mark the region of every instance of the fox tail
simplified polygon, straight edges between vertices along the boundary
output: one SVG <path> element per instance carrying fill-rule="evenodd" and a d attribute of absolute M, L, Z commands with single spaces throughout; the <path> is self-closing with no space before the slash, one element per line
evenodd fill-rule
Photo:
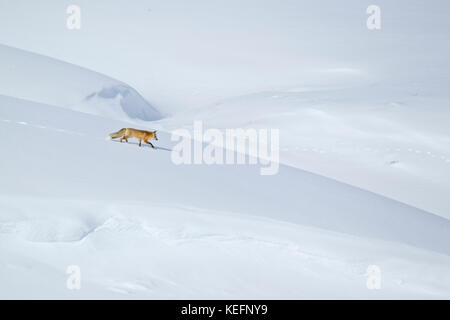
<path fill-rule="evenodd" d="M 112 133 L 108 136 L 110 140 L 111 139 L 118 138 L 123 136 L 125 134 L 125 130 L 127 129 L 123 128 L 122 129 L 116 132 Z"/>

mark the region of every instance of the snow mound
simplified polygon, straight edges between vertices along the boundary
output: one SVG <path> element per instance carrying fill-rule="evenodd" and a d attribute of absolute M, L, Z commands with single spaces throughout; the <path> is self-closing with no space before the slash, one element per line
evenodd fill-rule
<path fill-rule="evenodd" d="M 162 118 L 161 113 L 145 100 L 138 92 L 128 85 L 99 73 L 51 58 L 7 46 L 0 45 L 0 94 L 66 108 L 91 114 L 123 120 L 134 119 L 149 121 Z"/>
<path fill-rule="evenodd" d="M 156 120 L 161 117 L 139 94 L 132 88 L 123 84 L 119 84 L 108 87 L 105 87 L 98 91 L 92 93 L 85 97 L 82 103 L 76 106 L 75 110 L 91 113 L 89 110 L 96 110 L 95 114 L 104 116 L 108 115 L 113 118 L 121 119 L 124 115 L 134 119 L 151 120 Z"/>

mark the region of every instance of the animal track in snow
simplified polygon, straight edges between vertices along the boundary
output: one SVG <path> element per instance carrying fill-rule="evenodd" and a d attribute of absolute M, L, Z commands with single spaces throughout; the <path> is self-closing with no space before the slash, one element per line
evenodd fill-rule
<path fill-rule="evenodd" d="M 371 146 L 363 146 L 365 147 L 356 148 L 359 152 L 374 153 L 382 152 L 391 153 L 395 152 L 399 153 L 403 151 L 410 154 L 417 156 L 428 156 L 432 158 L 436 158 L 443 161 L 447 163 L 450 162 L 450 158 L 444 155 L 436 155 L 430 151 L 426 151 L 418 149 L 409 148 L 403 149 L 396 147 L 392 147 L 378 148 Z M 334 149 L 323 149 L 315 147 L 311 148 L 308 148 L 300 146 L 293 146 L 291 147 L 285 147 L 281 148 L 281 151 L 298 150 L 304 152 L 312 152 L 317 154 L 340 153 Z M 399 160 L 393 160 L 388 162 L 390 164 L 396 164 L 400 162 Z"/>
<path fill-rule="evenodd" d="M 30 124 L 24 121 L 14 121 L 15 122 L 14 123 L 26 126 L 28 126 L 40 129 L 46 129 L 58 132 L 72 134 L 81 136 L 85 136 L 85 134 L 83 133 L 72 131 L 60 128 L 55 128 L 47 127 L 42 125 L 36 124 Z M 0 120 L 7 123 L 11 123 L 12 121 L 8 119 L 2 119 Z"/>
<path fill-rule="evenodd" d="M 59 128 L 52 128 L 37 124 L 30 124 L 24 121 L 15 121 L 16 124 L 24 125 L 33 127 L 41 129 L 46 129 L 63 133 L 72 134 L 80 136 L 85 136 L 86 134 L 78 132 L 70 131 L 65 129 Z M 428 156 L 432 158 L 437 158 L 447 163 L 450 163 L 450 158 L 448 158 L 444 155 L 437 155 L 429 151 L 425 151 L 418 149 L 409 148 L 404 151 L 412 154 L 419 155 L 424 155 Z M 297 146 L 293 147 L 294 150 L 299 150 L 303 152 L 313 152 L 317 154 L 324 154 L 336 152 L 337 151 L 329 149 L 327 150 L 316 148 L 308 148 Z M 379 152 L 379 149 L 369 146 L 365 146 L 360 149 L 360 151 L 371 152 Z M 402 149 L 397 147 L 386 147 L 384 151 L 387 152 L 402 152 Z M 7 123 L 11 123 L 12 121 L 8 119 L 2 119 L 0 120 Z M 285 147 L 280 150 L 285 151 L 289 151 L 289 147 Z M 390 164 L 396 164 L 400 161 L 396 160 L 395 159 L 395 163 L 388 162 Z"/>

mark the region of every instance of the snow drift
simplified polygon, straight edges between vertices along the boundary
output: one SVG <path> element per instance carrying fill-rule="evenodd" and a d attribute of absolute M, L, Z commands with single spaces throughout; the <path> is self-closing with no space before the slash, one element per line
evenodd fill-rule
<path fill-rule="evenodd" d="M 2 45 L 0 45 L 0 94 L 62 107 L 87 113 L 125 120 L 129 118 L 144 120 L 156 120 L 162 118 L 161 113 L 146 101 L 136 90 L 125 84 L 101 74 L 73 65 L 47 57 Z"/>

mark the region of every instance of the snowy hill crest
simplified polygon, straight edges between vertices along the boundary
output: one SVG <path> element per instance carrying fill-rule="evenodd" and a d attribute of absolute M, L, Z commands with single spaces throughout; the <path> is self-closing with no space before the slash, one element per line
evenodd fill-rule
<path fill-rule="evenodd" d="M 66 108 L 91 114 L 99 115 L 120 120 L 135 119 L 147 121 L 162 119 L 162 114 L 148 102 L 134 89 L 128 85 L 96 72 L 54 59 L 7 46 L 0 45 L 0 94 L 32 101 Z"/>

